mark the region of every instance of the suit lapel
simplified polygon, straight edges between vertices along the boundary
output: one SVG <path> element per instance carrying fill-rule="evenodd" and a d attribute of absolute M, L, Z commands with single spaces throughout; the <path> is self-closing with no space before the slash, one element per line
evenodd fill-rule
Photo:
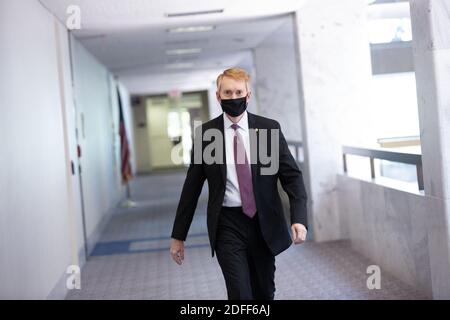
<path fill-rule="evenodd" d="M 223 139 L 223 154 L 222 152 L 223 158 L 220 164 L 219 164 L 222 175 L 224 186 L 226 185 L 226 157 L 225 140 L 224 125 L 224 121 L 223 116 L 224 118 L 223 112 L 222 115 L 218 117 L 218 122 L 217 127 L 221 132 Z"/>
<path fill-rule="evenodd" d="M 258 147 L 259 134 L 258 130 L 256 130 L 256 141 L 254 141 L 253 137 L 250 133 L 249 136 L 250 144 L 250 148 L 252 148 L 252 146 L 256 146 L 256 160 L 252 158 L 252 162 L 255 162 L 251 164 L 252 178 L 253 184 L 255 187 L 256 183 L 257 172 L 258 160 L 257 162 L 259 152 Z M 258 129 L 255 115 L 247 111 L 248 117 L 248 121 L 249 129 L 254 129 Z"/>

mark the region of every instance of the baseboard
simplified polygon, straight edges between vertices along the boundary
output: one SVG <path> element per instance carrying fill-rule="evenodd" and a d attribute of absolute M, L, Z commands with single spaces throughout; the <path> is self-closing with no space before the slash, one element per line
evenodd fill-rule
<path fill-rule="evenodd" d="M 48 295 L 46 299 L 49 300 L 64 300 L 69 290 L 67 287 L 66 283 L 67 279 L 67 274 L 65 269 L 63 273 L 58 279 L 57 283 Z"/>

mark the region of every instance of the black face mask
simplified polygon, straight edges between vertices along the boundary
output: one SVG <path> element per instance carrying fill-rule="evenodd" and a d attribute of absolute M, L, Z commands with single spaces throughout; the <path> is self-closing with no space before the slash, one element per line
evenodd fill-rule
<path fill-rule="evenodd" d="M 221 99 L 221 106 L 223 111 L 229 115 L 233 117 L 236 117 L 240 115 L 246 110 L 247 106 L 246 96 L 241 98 L 231 99 Z"/>

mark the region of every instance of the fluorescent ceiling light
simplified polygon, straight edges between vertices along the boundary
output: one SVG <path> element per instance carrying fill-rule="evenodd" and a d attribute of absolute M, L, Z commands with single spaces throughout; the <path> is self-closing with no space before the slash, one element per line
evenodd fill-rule
<path fill-rule="evenodd" d="M 180 69 L 191 68 L 193 67 L 193 63 L 175 63 L 171 64 L 167 64 L 165 67 L 168 69 Z"/>
<path fill-rule="evenodd" d="M 175 55 L 192 54 L 199 53 L 203 50 L 200 48 L 188 48 L 184 49 L 178 49 L 166 50 L 166 54 L 169 55 Z"/>
<path fill-rule="evenodd" d="M 188 16 L 197 15 L 210 14 L 223 13 L 224 9 L 217 9 L 215 10 L 198 11 L 192 12 L 173 13 L 169 13 L 165 15 L 168 17 L 175 17 Z"/>
<path fill-rule="evenodd" d="M 189 27 L 180 27 L 169 29 L 168 32 L 172 33 L 191 32 L 201 32 L 213 30 L 216 27 L 214 26 L 193 26 Z"/>

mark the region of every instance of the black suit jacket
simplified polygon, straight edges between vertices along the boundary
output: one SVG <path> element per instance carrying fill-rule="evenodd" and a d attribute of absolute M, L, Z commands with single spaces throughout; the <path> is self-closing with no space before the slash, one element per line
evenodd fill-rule
<path fill-rule="evenodd" d="M 273 175 L 261 175 L 261 167 L 268 165 L 261 164 L 258 154 L 256 163 L 251 165 L 252 172 L 253 186 L 259 221 L 264 238 L 273 255 L 277 255 L 288 248 L 292 242 L 284 215 L 283 208 L 278 191 L 277 182 L 279 178 L 282 187 L 289 197 L 290 207 L 290 223 L 300 223 L 307 227 L 307 196 L 302 175 L 281 131 L 280 124 L 275 120 L 256 115 L 247 111 L 249 128 L 268 129 L 279 129 L 279 163 L 278 172 Z M 194 147 L 191 157 L 191 163 L 188 169 L 177 210 L 172 232 L 172 238 L 185 241 L 197 206 L 198 199 L 202 190 L 205 179 L 208 181 L 209 195 L 207 209 L 207 223 L 209 239 L 213 257 L 215 245 L 217 223 L 225 195 L 226 171 L 225 141 L 224 140 L 223 161 L 219 164 L 208 164 L 203 161 L 197 164 L 193 161 Z M 222 115 L 203 124 L 196 129 L 196 134 L 201 134 L 206 130 L 212 128 L 220 130 L 224 138 L 224 124 Z M 250 145 L 259 142 L 259 130 L 256 135 L 257 142 L 250 136 Z M 207 145 L 213 141 L 203 141 L 202 146 L 202 152 Z M 270 135 L 267 139 L 269 155 L 271 151 Z"/>

